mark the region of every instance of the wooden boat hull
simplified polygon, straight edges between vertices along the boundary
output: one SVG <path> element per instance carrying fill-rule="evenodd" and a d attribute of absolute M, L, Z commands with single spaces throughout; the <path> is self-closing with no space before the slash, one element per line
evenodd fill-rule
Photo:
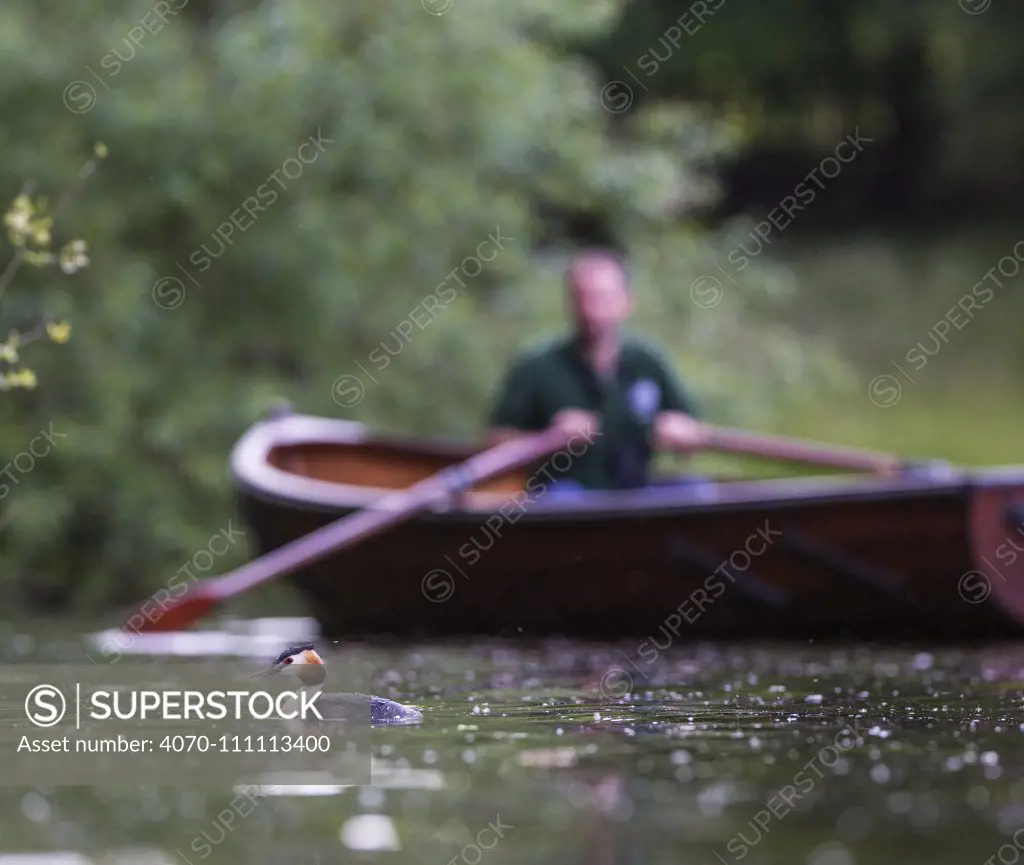
<path fill-rule="evenodd" d="M 699 489 L 676 488 L 590 494 L 572 502 L 549 495 L 543 478 L 557 475 L 557 460 L 534 472 L 513 473 L 291 576 L 328 638 L 374 637 L 426 638 L 480 635 L 650 639 L 649 646 L 690 639 L 859 639 L 961 641 L 1013 638 L 1024 634 L 1024 466 L 974 472 L 923 469 L 895 479 L 853 476 L 720 483 Z M 273 549 L 469 455 L 471 449 L 433 442 L 385 439 L 349 422 L 287 414 L 256 424 L 236 445 L 231 462 L 244 516 L 257 535 L 261 553 Z"/>

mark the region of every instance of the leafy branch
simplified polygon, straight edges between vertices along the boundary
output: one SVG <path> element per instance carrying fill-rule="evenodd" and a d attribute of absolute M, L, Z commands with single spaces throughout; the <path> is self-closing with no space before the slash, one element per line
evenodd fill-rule
<path fill-rule="evenodd" d="M 3 217 L 3 225 L 16 251 L 0 275 L 0 302 L 23 264 L 39 268 L 57 265 L 63 274 L 71 275 L 89 265 L 86 241 L 74 238 L 58 250 L 53 249 L 52 231 L 55 221 L 73 199 L 84 182 L 95 170 L 108 153 L 105 145 L 97 142 L 91 159 L 83 165 L 75 179 L 50 209 L 48 200 L 41 195 L 33 199 L 31 184 L 27 184 L 15 198 Z M 36 328 L 25 333 L 12 330 L 5 341 L 0 344 L 0 390 L 35 388 L 37 381 L 35 374 L 30 368 L 21 365 L 21 349 L 45 336 L 54 343 L 65 343 L 70 339 L 71 326 L 66 322 L 45 321 Z"/>

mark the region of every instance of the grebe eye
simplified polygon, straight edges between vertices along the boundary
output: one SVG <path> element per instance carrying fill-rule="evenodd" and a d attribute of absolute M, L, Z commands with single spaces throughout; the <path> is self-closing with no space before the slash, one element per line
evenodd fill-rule
<path fill-rule="evenodd" d="M 294 660 L 290 657 L 289 657 L 285 659 L 284 663 L 287 665 L 287 664 L 291 664 L 293 661 Z"/>

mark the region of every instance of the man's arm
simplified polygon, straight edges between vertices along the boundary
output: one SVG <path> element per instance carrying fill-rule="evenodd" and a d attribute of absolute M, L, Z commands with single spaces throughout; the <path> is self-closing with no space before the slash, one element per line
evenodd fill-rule
<path fill-rule="evenodd" d="M 662 401 L 661 410 L 655 419 L 654 430 L 654 447 L 659 450 L 690 451 L 700 447 L 708 438 L 703 426 L 697 418 L 698 414 L 696 404 L 684 388 L 669 362 L 659 354 L 655 354 L 654 358 L 659 367 L 659 376 L 662 393 Z"/>
<path fill-rule="evenodd" d="M 485 438 L 486 446 L 492 447 L 503 442 L 543 428 L 543 424 L 538 422 L 538 413 L 536 403 L 536 383 L 529 367 L 529 358 L 520 358 L 513 365 L 503 380 L 489 418 L 489 430 Z"/>
<path fill-rule="evenodd" d="M 654 353 L 654 359 L 659 368 L 659 382 L 662 392 L 661 411 L 679 413 L 695 418 L 699 416 L 698 406 L 684 387 L 667 358 L 659 353 Z"/>

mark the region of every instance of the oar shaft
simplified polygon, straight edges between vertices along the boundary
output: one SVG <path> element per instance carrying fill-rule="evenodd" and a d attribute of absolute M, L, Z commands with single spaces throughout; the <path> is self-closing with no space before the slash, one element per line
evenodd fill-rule
<path fill-rule="evenodd" d="M 706 449 L 814 465 L 822 465 L 842 469 L 882 473 L 896 472 L 905 462 L 897 455 L 855 448 L 837 447 L 803 439 L 755 433 L 722 427 L 707 427 L 708 437 Z"/>
<path fill-rule="evenodd" d="M 445 497 L 468 489 L 481 481 L 548 454 L 565 443 L 566 437 L 553 429 L 538 434 L 511 440 L 474 456 L 464 462 L 429 477 L 408 488 L 386 495 L 369 508 L 349 515 L 285 545 L 241 567 L 232 573 L 206 582 L 207 589 L 223 599 L 241 593 L 273 576 L 283 576 L 301 569 L 329 555 L 341 546 L 346 546 L 383 531 L 428 508 Z"/>
<path fill-rule="evenodd" d="M 477 454 L 464 462 L 450 467 L 408 488 L 386 495 L 372 508 L 347 515 L 248 563 L 229 574 L 197 583 L 169 605 L 156 601 L 159 594 L 142 606 L 140 612 L 130 617 L 123 627 L 137 633 L 183 629 L 224 601 L 260 584 L 300 569 L 344 548 L 408 519 L 448 496 L 468 489 L 479 483 L 528 464 L 553 452 L 566 444 L 570 437 L 562 431 L 551 429 L 509 441 Z M 157 616 L 145 613 L 150 603 L 154 603 L 161 609 Z"/>
<path fill-rule="evenodd" d="M 290 574 L 318 561 L 331 553 L 340 544 L 348 545 L 383 531 L 429 505 L 429 501 L 401 510 L 387 507 L 389 496 L 380 501 L 378 508 L 359 511 L 344 517 L 346 521 L 344 534 L 340 536 L 338 523 L 331 523 L 274 550 L 244 565 L 227 575 L 209 580 L 204 584 L 205 590 L 220 598 L 235 596 L 268 579 L 271 573 L 276 577 Z"/>

